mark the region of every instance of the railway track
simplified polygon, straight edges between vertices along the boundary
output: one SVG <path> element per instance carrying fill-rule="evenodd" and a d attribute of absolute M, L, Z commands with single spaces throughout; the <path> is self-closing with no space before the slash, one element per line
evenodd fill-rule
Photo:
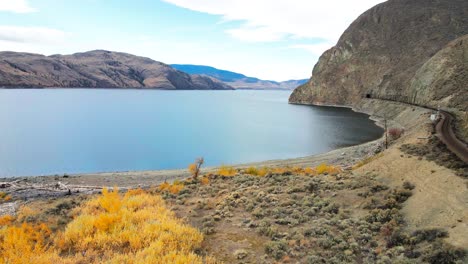
<path fill-rule="evenodd" d="M 455 133 L 453 130 L 452 122 L 454 118 L 448 111 L 439 110 L 441 117 L 435 127 L 437 136 L 447 147 L 447 148 L 464 162 L 468 164 L 468 146 L 464 142 L 457 138 Z M 401 103 L 424 108 L 436 111 L 438 110 L 430 107 L 409 102 L 408 98 L 402 101 L 401 101 L 396 98 L 391 98 L 365 96 L 369 98 L 380 100 Z"/>
<path fill-rule="evenodd" d="M 466 163 L 468 163 L 468 146 L 463 142 L 457 138 L 451 124 L 454 119 L 450 113 L 444 111 L 440 111 L 441 117 L 436 125 L 436 130 L 438 138 L 446 145 L 448 149 Z"/>

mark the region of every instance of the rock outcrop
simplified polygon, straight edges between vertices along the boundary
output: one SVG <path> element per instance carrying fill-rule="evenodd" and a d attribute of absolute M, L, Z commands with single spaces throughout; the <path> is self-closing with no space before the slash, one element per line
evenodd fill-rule
<path fill-rule="evenodd" d="M 427 61 L 416 73 L 410 82 L 409 91 L 416 95 L 416 99 L 418 104 L 436 107 L 440 105 L 453 107 L 463 111 L 468 111 L 468 34 L 451 42 Z"/>
<path fill-rule="evenodd" d="M 343 34 L 336 45 L 322 55 L 313 70 L 313 77 L 308 83 L 297 88 L 290 97 L 290 103 L 313 104 L 330 104 L 356 106 L 365 98 L 381 98 L 434 106 L 439 103 L 446 107 L 462 110 L 467 108 L 467 49 L 468 19 L 468 0 L 389 0 L 370 9 L 353 22 Z"/>
<path fill-rule="evenodd" d="M 207 76 L 193 76 L 175 69 L 165 64 L 148 58 L 135 56 L 130 54 L 100 50 L 96 50 L 72 55 L 58 55 L 46 56 L 37 54 L 10 52 L 0 52 L 0 87 L 12 88 L 23 87 L 27 88 L 58 87 L 85 88 L 141 88 L 194 90 L 201 89 L 225 90 L 234 88 Z"/>

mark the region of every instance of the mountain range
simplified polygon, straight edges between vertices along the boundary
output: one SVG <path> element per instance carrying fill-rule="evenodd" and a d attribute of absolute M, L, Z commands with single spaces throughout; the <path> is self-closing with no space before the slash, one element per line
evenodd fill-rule
<path fill-rule="evenodd" d="M 56 55 L 46 56 L 38 54 L 5 51 L 0 53 L 0 87 L 8 88 L 129 88 L 183 90 L 222 90 L 245 89 L 294 89 L 308 80 L 293 80 L 282 82 L 269 81 L 246 76 L 238 73 L 222 70 L 207 66 L 191 65 L 168 65 L 158 61 L 125 53 L 102 50 L 95 50 L 71 55 Z"/>
<path fill-rule="evenodd" d="M 190 74 L 207 76 L 215 78 L 237 89 L 293 89 L 307 82 L 309 79 L 295 80 L 291 80 L 280 82 L 273 81 L 269 80 L 263 80 L 253 77 L 249 77 L 242 74 L 230 71 L 218 69 L 213 67 L 200 65 L 180 64 L 171 64 L 172 67 L 179 70 Z"/>
<path fill-rule="evenodd" d="M 232 90 L 232 87 L 212 77 L 199 75 L 191 75 L 177 70 L 166 64 L 147 58 L 124 53 L 100 50 L 86 52 L 69 55 L 58 55 L 46 56 L 37 54 L 14 52 L 0 52 L 0 87 L 9 88 L 44 88 L 49 87 L 84 88 L 138 88 L 180 90 Z"/>

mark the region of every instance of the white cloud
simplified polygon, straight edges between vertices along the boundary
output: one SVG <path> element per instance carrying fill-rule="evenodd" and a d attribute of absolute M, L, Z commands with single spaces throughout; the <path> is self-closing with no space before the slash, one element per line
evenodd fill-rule
<path fill-rule="evenodd" d="M 26 13 L 35 12 L 36 10 L 30 6 L 26 0 L 0 0 L 0 11 L 4 11 L 18 13 Z"/>
<path fill-rule="evenodd" d="M 245 23 L 239 27 L 227 31 L 227 33 L 234 37 L 244 41 L 275 41 L 289 36 L 297 38 L 321 38 L 331 42 L 336 42 L 341 34 L 355 18 L 368 9 L 385 0 L 325 0 L 276 0 L 274 1 L 268 0 L 163 0 L 181 7 L 200 12 L 222 16 L 222 21 L 241 21 Z"/>
<path fill-rule="evenodd" d="M 49 44 L 58 44 L 64 42 L 66 39 L 67 33 L 60 30 L 43 27 L 31 27 L 9 26 L 4 26 L 0 25 L 0 41 L 6 42 L 23 43 Z"/>
<path fill-rule="evenodd" d="M 227 30 L 226 32 L 233 37 L 242 41 L 251 42 L 271 42 L 278 41 L 284 38 L 285 34 L 273 30 L 269 27 L 256 27 L 242 26 L 244 27 L 233 29 Z"/>
<path fill-rule="evenodd" d="M 328 42 L 328 43 L 308 44 L 297 44 L 288 46 L 288 48 L 295 49 L 302 49 L 307 51 L 311 53 L 316 56 L 319 56 L 324 52 L 329 49 L 333 46 L 333 44 Z"/>

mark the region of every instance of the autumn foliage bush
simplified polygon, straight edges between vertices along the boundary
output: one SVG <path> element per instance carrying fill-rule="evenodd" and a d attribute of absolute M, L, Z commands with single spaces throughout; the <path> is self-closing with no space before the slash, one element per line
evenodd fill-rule
<path fill-rule="evenodd" d="M 159 190 L 163 192 L 168 192 L 172 194 L 178 194 L 184 187 L 184 183 L 178 181 L 174 181 L 172 184 L 165 182 L 159 185 Z"/>
<path fill-rule="evenodd" d="M 274 174 L 285 174 L 308 175 L 318 175 L 327 173 L 328 174 L 337 174 L 342 171 L 340 167 L 324 164 L 322 164 L 316 167 L 304 167 L 306 168 L 298 167 L 261 167 L 263 168 L 250 167 L 245 170 L 245 173 L 251 175 L 263 177 L 269 173 Z"/>
<path fill-rule="evenodd" d="M 102 195 L 89 201 L 76 211 L 76 217 L 68 224 L 63 232 L 54 234 L 43 224 L 35 225 L 24 223 L 15 224 L 7 223 L 0 227 L 0 263 L 199 263 L 203 263 L 203 258 L 193 252 L 200 247 L 203 237 L 199 231 L 185 224 L 170 211 L 161 197 L 156 195 L 151 195 L 141 190 L 130 191 L 123 195 L 119 194 L 117 190 L 111 191 L 104 189 Z"/>
<path fill-rule="evenodd" d="M 7 202 L 11 200 L 12 198 L 11 196 L 4 192 L 0 192 L 0 203 L 3 202 Z"/>
<path fill-rule="evenodd" d="M 223 165 L 219 167 L 218 172 L 219 175 L 227 177 L 234 176 L 236 175 L 237 171 L 236 169 L 231 166 L 229 166 Z"/>

